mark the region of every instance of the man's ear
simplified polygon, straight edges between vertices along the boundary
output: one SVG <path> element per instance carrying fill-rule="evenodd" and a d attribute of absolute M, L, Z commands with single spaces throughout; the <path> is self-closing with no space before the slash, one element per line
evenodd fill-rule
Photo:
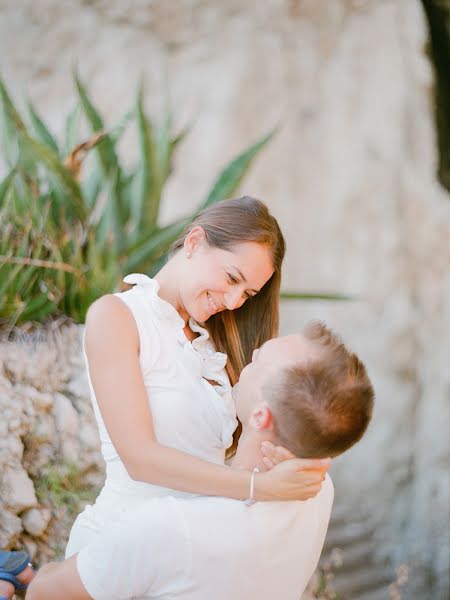
<path fill-rule="evenodd" d="M 274 420 L 272 412 L 268 404 L 264 402 L 254 409 L 250 417 L 249 421 L 249 425 L 254 429 L 258 431 L 274 431 Z"/>
<path fill-rule="evenodd" d="M 186 237 L 184 243 L 185 252 L 191 256 L 192 256 L 196 249 L 200 247 L 205 243 L 206 239 L 206 235 L 204 229 L 200 226 L 194 226 Z"/>

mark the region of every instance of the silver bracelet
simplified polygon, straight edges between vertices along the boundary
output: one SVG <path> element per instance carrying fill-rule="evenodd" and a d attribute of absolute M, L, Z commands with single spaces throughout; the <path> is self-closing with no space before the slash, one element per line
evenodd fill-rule
<path fill-rule="evenodd" d="M 251 478 L 250 481 L 250 489 L 249 498 L 245 501 L 245 505 L 250 506 L 257 502 L 254 498 L 254 484 L 255 474 L 259 472 L 259 468 L 255 467 L 252 472 Z"/>

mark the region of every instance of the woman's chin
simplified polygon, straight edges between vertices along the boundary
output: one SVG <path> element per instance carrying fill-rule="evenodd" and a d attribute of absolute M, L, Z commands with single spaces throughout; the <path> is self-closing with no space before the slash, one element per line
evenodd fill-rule
<path fill-rule="evenodd" d="M 205 310 L 201 310 L 197 309 L 198 310 L 193 310 L 190 314 L 191 318 L 192 318 L 197 322 L 202 323 L 206 321 L 210 318 L 211 314 L 211 312 Z"/>
<path fill-rule="evenodd" d="M 212 309 L 208 302 L 199 302 L 187 307 L 190 316 L 196 321 L 201 323 L 206 321 L 217 312 Z"/>

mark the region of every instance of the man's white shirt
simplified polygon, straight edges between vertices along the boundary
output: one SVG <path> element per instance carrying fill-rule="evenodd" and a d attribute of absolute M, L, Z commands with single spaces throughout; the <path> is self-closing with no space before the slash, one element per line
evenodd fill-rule
<path fill-rule="evenodd" d="M 243 502 L 226 498 L 202 497 L 187 499 L 169 497 L 149 499 L 130 517 L 110 528 L 106 534 L 80 551 L 77 558 L 77 568 L 84 586 L 94 600 L 121 600 L 133 598 L 159 600 L 249 600 L 255 598 L 259 600 L 299 600 L 318 563 L 329 521 L 334 493 L 331 478 L 327 475 L 320 492 L 315 498 L 302 502 L 263 502 L 248 506 Z"/>

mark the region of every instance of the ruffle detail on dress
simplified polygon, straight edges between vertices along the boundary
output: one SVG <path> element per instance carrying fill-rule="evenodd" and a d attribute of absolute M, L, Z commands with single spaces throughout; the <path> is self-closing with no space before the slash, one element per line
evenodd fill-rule
<path fill-rule="evenodd" d="M 231 392 L 231 386 L 225 370 L 227 359 L 227 355 L 221 352 L 215 351 L 208 330 L 199 324 L 191 317 L 188 324 L 192 331 L 200 335 L 190 342 L 186 341 L 183 347 L 186 359 L 186 363 L 190 365 L 193 371 L 205 380 L 217 382 L 218 385 L 214 386 L 215 393 L 213 397 L 215 409 L 221 418 L 222 424 L 221 439 L 223 447 L 227 448 L 231 445 L 234 432 L 238 424 L 234 402 Z"/>
<path fill-rule="evenodd" d="M 200 333 L 198 337 L 191 341 L 191 346 L 202 358 L 203 363 L 202 368 L 202 377 L 208 380 L 216 381 L 220 387 L 220 394 L 230 389 L 230 384 L 227 376 L 224 371 L 227 361 L 227 355 L 221 352 L 215 351 L 207 329 L 201 326 L 192 318 L 189 319 L 189 328 L 196 333 Z"/>
<path fill-rule="evenodd" d="M 168 302 L 159 297 L 158 293 L 160 288 L 159 283 L 145 274 L 139 273 L 133 273 L 124 277 L 123 281 L 128 284 L 134 285 L 139 289 L 143 290 L 149 299 L 153 310 L 156 315 L 169 321 L 176 327 L 183 329 L 184 327 L 184 321 L 175 308 Z"/>
<path fill-rule="evenodd" d="M 133 273 L 124 277 L 123 280 L 125 283 L 133 285 L 135 284 L 140 285 L 150 286 L 154 287 L 158 285 L 156 281 L 145 274 L 139 273 Z"/>

